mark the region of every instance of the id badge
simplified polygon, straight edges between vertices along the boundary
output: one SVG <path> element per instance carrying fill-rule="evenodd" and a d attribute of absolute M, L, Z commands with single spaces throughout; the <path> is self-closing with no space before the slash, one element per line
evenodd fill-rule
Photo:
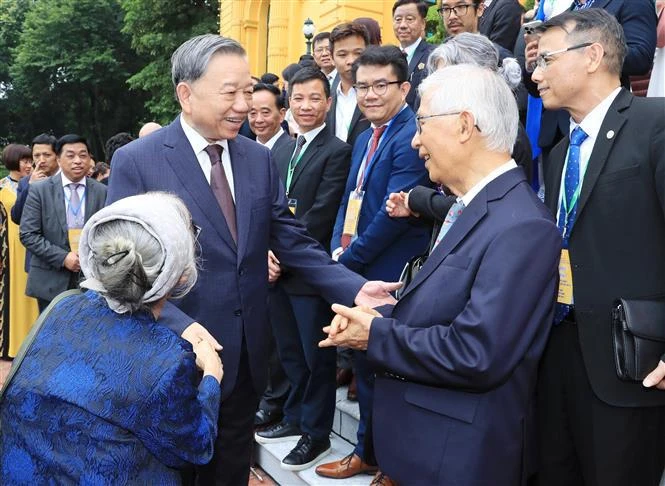
<path fill-rule="evenodd" d="M 68 229 L 68 238 L 71 252 L 78 254 L 80 237 L 81 237 L 82 229 Z"/>
<path fill-rule="evenodd" d="M 343 229 L 343 234 L 354 236 L 356 235 L 359 217 L 360 212 L 365 191 L 359 191 L 355 190 L 350 193 L 347 206 Z"/>
<path fill-rule="evenodd" d="M 559 285 L 557 302 L 561 304 L 572 305 L 573 303 L 573 286 L 572 273 L 569 253 L 568 249 L 562 249 L 559 267 Z"/>
<path fill-rule="evenodd" d="M 292 214 L 295 216 L 297 207 L 297 199 L 288 199 L 288 207 Z"/>

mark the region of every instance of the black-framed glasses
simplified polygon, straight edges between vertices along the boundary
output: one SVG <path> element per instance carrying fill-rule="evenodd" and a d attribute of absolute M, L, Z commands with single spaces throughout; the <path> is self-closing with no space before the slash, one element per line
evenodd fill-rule
<path fill-rule="evenodd" d="M 466 15 L 469 8 L 475 6 L 471 4 L 463 4 L 452 7 L 443 6 L 438 9 L 437 10 L 441 16 L 445 18 L 449 18 L 452 12 L 457 17 L 461 17 Z"/>
<path fill-rule="evenodd" d="M 575 45 L 566 48 L 548 52 L 538 55 L 534 63 L 534 68 L 539 68 L 545 70 L 548 66 L 555 58 L 554 56 L 570 51 L 579 49 L 591 46 L 594 42 L 587 42 Z"/>
<path fill-rule="evenodd" d="M 376 95 L 380 96 L 384 95 L 387 91 L 389 85 L 396 84 L 401 84 L 405 81 L 376 81 L 370 85 L 366 84 L 358 84 L 354 85 L 358 96 L 365 97 L 369 92 L 370 87 Z"/>
<path fill-rule="evenodd" d="M 462 111 L 457 111 L 453 112 L 449 112 L 437 114 L 427 115 L 418 115 L 415 117 L 415 121 L 417 129 L 417 133 L 420 135 L 422 132 L 422 120 L 438 117 L 458 115 L 464 112 Z M 477 132 L 482 132 L 476 123 L 474 126 L 479 131 Z"/>

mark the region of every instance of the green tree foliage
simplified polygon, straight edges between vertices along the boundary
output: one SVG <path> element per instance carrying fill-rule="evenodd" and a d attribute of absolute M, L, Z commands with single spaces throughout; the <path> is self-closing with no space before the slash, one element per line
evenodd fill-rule
<path fill-rule="evenodd" d="M 445 27 L 438 11 L 438 5 L 434 4 L 428 8 L 428 12 L 426 18 L 426 39 L 428 43 L 437 45 L 441 43 L 446 36 Z"/>
<path fill-rule="evenodd" d="M 219 0 L 120 0 L 125 14 L 125 23 L 123 31 L 131 37 L 131 44 L 135 51 L 147 58 L 147 63 L 127 81 L 132 88 L 145 91 L 150 95 L 144 105 L 153 119 L 163 124 L 169 122 L 179 110 L 174 95 L 170 73 L 170 56 L 181 43 L 193 36 L 206 33 L 219 33 Z"/>
<path fill-rule="evenodd" d="M 108 137 L 120 131 L 134 131 L 142 113 L 143 95 L 129 92 L 126 81 L 144 62 L 131 51 L 129 37 L 122 33 L 123 13 L 118 0 L 36 0 L 29 2 L 14 1 L 28 6 L 16 46 L 10 48 L 12 63 L 9 69 L 12 84 L 5 94 L 11 120 L 6 132 L 15 140 L 25 142 L 39 132 L 51 132 L 58 135 L 74 131 L 87 137 L 99 159 L 103 160 L 103 144 Z"/>

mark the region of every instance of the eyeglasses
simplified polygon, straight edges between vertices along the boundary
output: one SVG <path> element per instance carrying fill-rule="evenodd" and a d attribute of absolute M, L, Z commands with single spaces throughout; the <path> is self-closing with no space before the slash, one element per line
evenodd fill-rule
<path fill-rule="evenodd" d="M 422 134 L 422 120 L 438 117 L 447 116 L 458 115 L 464 112 L 460 111 L 455 111 L 457 112 L 452 112 L 437 114 L 415 116 L 415 121 L 418 135 Z M 475 127 L 480 133 L 481 130 L 476 123 Z"/>
<path fill-rule="evenodd" d="M 545 53 L 538 56 L 537 57 L 534 63 L 534 69 L 539 68 L 543 70 L 547 69 L 548 65 L 555 59 L 553 56 L 565 53 L 566 52 L 583 48 L 590 46 L 594 43 L 592 42 L 586 42 L 555 51 Z"/>
<path fill-rule="evenodd" d="M 315 53 L 320 54 L 326 53 L 330 53 L 330 48 L 326 46 L 319 46 L 321 47 L 316 47 L 314 50 Z"/>
<path fill-rule="evenodd" d="M 394 84 L 401 84 L 405 81 L 376 81 L 370 85 L 366 84 L 358 84 L 354 85 L 358 96 L 363 97 L 368 95 L 370 87 L 374 93 L 378 96 L 384 95 L 387 91 L 388 86 Z"/>
<path fill-rule="evenodd" d="M 438 9 L 437 10 L 442 17 L 449 18 L 452 12 L 456 17 L 460 17 L 465 16 L 468 12 L 468 8 L 475 5 L 469 4 L 463 4 L 452 7 L 447 7 L 443 6 Z"/>

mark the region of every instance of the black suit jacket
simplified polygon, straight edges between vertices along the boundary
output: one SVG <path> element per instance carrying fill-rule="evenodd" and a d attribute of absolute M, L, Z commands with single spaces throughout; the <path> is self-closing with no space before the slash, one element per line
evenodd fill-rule
<path fill-rule="evenodd" d="M 511 51 L 513 50 L 521 25 L 521 21 L 524 10 L 517 0 L 493 0 L 489 7 L 486 7 L 479 21 L 479 32 L 487 37 L 494 42 Z"/>
<path fill-rule="evenodd" d="M 279 138 L 278 138 L 270 149 L 273 154 L 277 151 L 276 150 L 283 146 L 287 145 L 289 142 L 294 140 L 285 130 Z"/>
<path fill-rule="evenodd" d="M 430 53 L 437 47 L 428 43 L 423 39 L 418 45 L 410 62 L 408 73 L 411 86 L 409 93 L 407 94 L 406 101 L 415 113 L 419 106 L 420 101 L 417 92 L 418 87 L 422 81 L 428 75 L 427 62 Z"/>
<path fill-rule="evenodd" d="M 307 147 L 294 170 L 288 197 L 297 200 L 296 216 L 305 226 L 310 235 L 320 243 L 327 251 L 349 171 L 351 158 L 351 147 L 334 136 L 331 130 L 326 126 Z M 290 159 L 295 149 L 295 139 L 274 151 L 274 158 L 282 183 L 285 184 Z M 304 285 L 300 279 L 291 274 L 287 270 L 280 279 L 280 282 L 289 293 L 300 294 L 313 294 L 311 287 Z"/>
<path fill-rule="evenodd" d="M 573 278 L 573 293 L 582 354 L 592 389 L 598 398 L 613 406 L 665 406 L 665 395 L 663 391 L 645 388 L 640 384 L 617 379 L 612 351 L 610 311 L 613 302 L 617 297 L 638 298 L 665 297 L 665 115 L 665 98 L 636 98 L 623 89 L 611 106 L 604 119 L 584 176 L 575 222 L 570 234 L 569 247 Z M 553 214 L 557 214 L 561 176 L 568 147 L 567 137 L 552 150 L 549 164 L 545 171 L 546 203 Z"/>
<path fill-rule="evenodd" d="M 358 136 L 370 126 L 370 123 L 361 111 L 357 105 L 352 118 L 346 143 L 353 147 L 354 143 Z M 326 118 L 326 124 L 332 135 L 335 136 L 336 117 L 337 87 L 340 81 L 339 76 L 336 76 L 331 86 L 331 90 L 332 104 Z"/>

